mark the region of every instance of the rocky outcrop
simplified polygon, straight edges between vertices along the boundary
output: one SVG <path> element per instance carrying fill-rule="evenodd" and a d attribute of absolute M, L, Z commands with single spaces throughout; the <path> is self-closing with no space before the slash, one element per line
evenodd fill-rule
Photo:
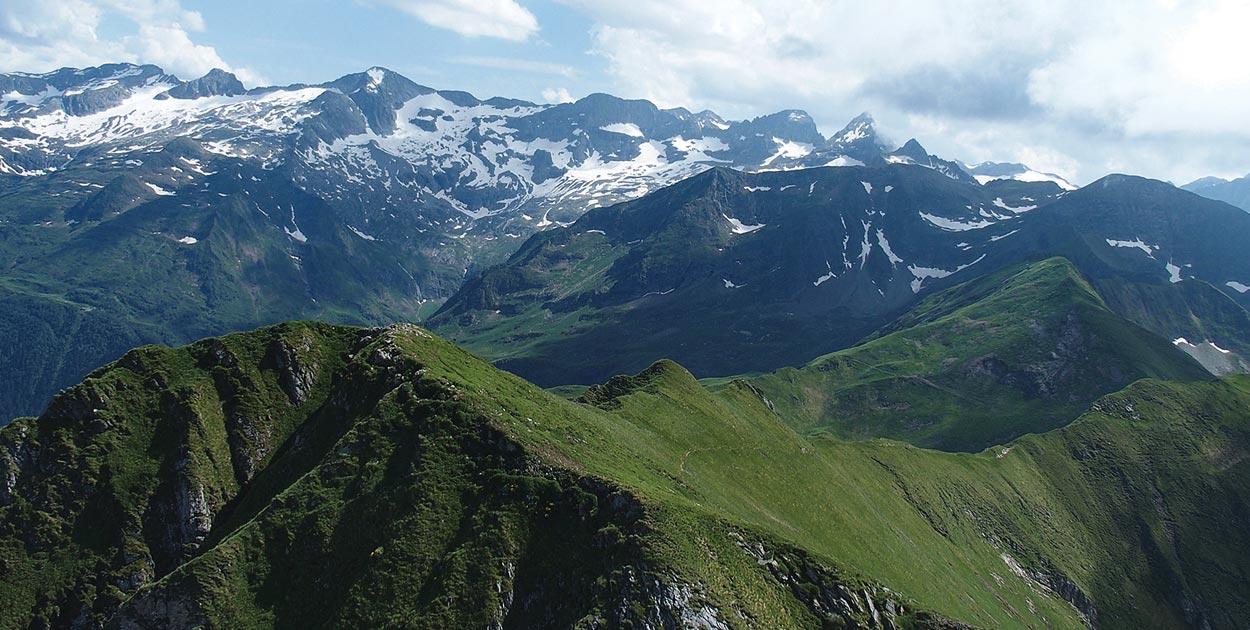
<path fill-rule="evenodd" d="M 234 96 L 244 94 L 247 90 L 235 75 L 220 69 L 212 69 L 204 76 L 177 86 L 157 96 L 158 101 L 170 98 L 179 99 L 193 99 L 214 96 Z"/>
<path fill-rule="evenodd" d="M 276 339 L 270 344 L 262 367 L 270 367 L 277 370 L 279 383 L 293 405 L 300 405 L 307 401 L 309 395 L 316 381 L 319 366 L 308 355 L 312 348 L 312 337 L 306 333 L 293 343 L 284 339 Z"/>
<path fill-rule="evenodd" d="M 144 519 L 144 531 L 158 574 L 165 575 L 194 555 L 211 531 L 215 515 L 221 504 L 214 497 L 224 489 L 208 487 L 208 479 L 212 478 L 202 463 L 195 460 L 209 457 L 201 438 L 205 431 L 205 421 L 185 398 L 167 392 L 162 401 L 162 411 L 169 431 L 181 438 L 176 453 L 162 466 L 161 482 L 149 503 Z"/>
<path fill-rule="evenodd" d="M 887 630 L 900 630 L 904 628 L 919 628 L 968 630 L 972 627 L 926 612 L 913 610 L 910 604 L 900 595 L 883 586 L 846 577 L 816 561 L 804 552 L 794 548 L 770 547 L 758 540 L 751 540 L 741 534 L 733 533 L 736 544 L 781 583 L 827 627 L 864 628 Z"/>
<path fill-rule="evenodd" d="M 1041 568 L 1025 568 L 1008 553 L 1002 553 L 1001 558 L 1011 572 L 1024 580 L 1036 589 L 1048 594 L 1056 595 L 1070 604 L 1084 623 L 1089 627 L 1096 627 L 1098 612 L 1094 604 L 1079 586 L 1056 568 L 1048 566 Z"/>

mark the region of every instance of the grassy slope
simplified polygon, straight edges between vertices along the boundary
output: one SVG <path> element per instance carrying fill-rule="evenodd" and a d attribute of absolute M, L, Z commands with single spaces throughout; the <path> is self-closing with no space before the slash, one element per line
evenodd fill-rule
<path fill-rule="evenodd" d="M 930 297 L 864 344 L 823 357 L 801 368 L 791 368 L 749 379 L 775 406 L 779 414 L 802 432 L 823 431 L 850 438 L 889 437 L 944 450 L 977 451 L 1031 432 L 1051 430 L 1076 418 L 1093 400 L 1141 378 L 1204 380 L 1210 375 L 1166 341 L 1113 314 L 1066 260 L 1053 259 L 1009 268 Z"/>
<path fill-rule="evenodd" d="M 815 625 L 811 611 L 742 550 L 739 535 L 790 568 L 809 554 L 851 585 L 862 575 L 881 582 L 925 608 L 983 627 L 1080 626 L 1072 607 L 1011 570 L 1004 553 L 1079 604 L 1083 592 L 1097 606 L 1100 627 L 1184 627 L 1184 609 L 1205 610 L 1217 628 L 1247 614 L 1248 534 L 1235 526 L 1246 515 L 1249 382 L 1243 378 L 1187 385 L 1145 381 L 1099 402 L 1095 411 L 1065 429 L 1020 440 L 1010 450 L 968 455 L 938 453 L 888 441 L 848 442 L 795 434 L 742 382 L 711 393 L 670 362 L 585 394 L 595 406 L 565 401 L 412 328 L 361 341 L 356 331 L 315 326 L 321 369 L 333 369 L 335 352 L 352 351 L 336 386 L 323 377 L 305 403 L 292 409 L 273 373 L 246 371 L 260 381 L 255 411 L 287 409 L 272 425 L 283 446 L 241 495 L 223 465 L 223 420 L 202 367 L 207 350 L 143 350 L 131 358 L 170 376 L 160 389 L 200 407 L 200 429 L 187 435 L 195 477 L 229 503 L 200 555 L 127 604 L 127 615 L 170 614 L 168 602 L 188 597 L 202 604 L 207 621 L 234 627 L 314 623 L 480 623 L 488 613 L 463 603 L 507 581 L 509 561 L 518 571 L 512 588 L 534 594 L 547 574 L 584 589 L 588 609 L 554 609 L 567 621 L 603 613 L 604 584 L 623 584 L 622 566 L 642 566 L 699 587 L 699 599 L 735 624 L 737 609 L 767 627 Z M 101 576 L 113 539 L 63 530 L 55 515 L 23 501 L 3 509 L 7 626 L 64 586 L 121 599 L 112 582 L 134 566 Z M 9 445 L 31 430 L 45 449 L 60 445 L 73 467 L 59 470 L 56 496 L 74 496 L 71 470 L 106 481 L 116 501 L 92 518 L 124 523 L 160 488 L 164 421 L 150 407 L 90 441 L 71 423 L 21 421 L 1 434 Z M 646 519 L 632 534 L 618 514 L 573 519 L 585 486 L 538 474 L 481 444 L 499 443 L 481 424 L 484 419 L 549 466 L 622 484 L 642 501 Z M 142 405 L 144 385 L 115 388 L 136 373 L 121 366 L 95 376 L 87 387 L 110 392 L 110 405 Z M 228 336 L 223 343 L 248 366 L 261 364 L 270 336 Z M 31 538 L 49 543 L 48 550 L 27 556 L 15 541 Z M 369 403 L 344 416 L 325 396 Z M 296 343 L 308 327 L 297 325 L 276 333 Z M 567 557 L 576 567 L 543 565 L 542 557 Z M 610 536 L 620 556 L 602 552 L 602 536 Z M 132 554 L 142 558 L 142 540 L 127 539 Z"/>
<path fill-rule="evenodd" d="M 581 620 L 646 621 L 664 583 L 684 585 L 696 611 L 708 602 L 748 613 L 765 625 L 808 626 L 818 623 L 812 609 L 746 552 L 718 518 L 693 519 L 648 500 L 648 523 L 634 497 L 579 473 L 583 468 L 557 450 L 588 428 L 615 422 L 607 415 L 545 393 L 417 329 L 400 327 L 387 333 L 295 323 L 175 349 L 139 348 L 60 397 L 41 419 L 19 419 L 0 436 L 0 602 L 0 627 L 115 624 L 124 627 L 284 627 L 335 626 L 482 627 L 501 620 L 511 627 L 570 626 Z M 799 585 L 825 584 L 830 594 L 854 588 L 860 598 L 877 587 L 834 572 L 798 550 L 769 542 L 769 555 L 804 570 Z M 507 415 L 493 400 L 501 393 L 521 409 L 538 404 L 531 416 Z M 725 558 L 709 573 L 705 556 L 689 559 L 696 548 Z M 877 606 L 898 597 L 876 589 Z M 868 619 L 863 603 L 846 618 Z M 527 441 L 536 458 L 515 447 Z M 155 580 L 154 586 L 135 594 L 136 586 Z M 900 611 L 899 622 L 921 621 Z M 707 577 L 706 586 L 684 575 Z"/>

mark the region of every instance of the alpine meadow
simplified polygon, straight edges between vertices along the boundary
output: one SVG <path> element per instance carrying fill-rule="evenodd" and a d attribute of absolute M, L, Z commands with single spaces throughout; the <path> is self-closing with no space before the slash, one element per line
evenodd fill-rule
<path fill-rule="evenodd" d="M 345 3 L 106 0 L 14 0 L 0 7 L 0 630 L 411 628 L 623 630 L 1250 629 L 1250 210 L 1249 47 L 1239 30 L 1250 14 L 1239 2 L 1050 3 L 635 0 L 385 0 Z"/>

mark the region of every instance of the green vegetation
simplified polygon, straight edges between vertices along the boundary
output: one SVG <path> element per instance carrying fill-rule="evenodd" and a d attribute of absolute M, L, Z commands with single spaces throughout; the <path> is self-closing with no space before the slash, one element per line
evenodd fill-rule
<path fill-rule="evenodd" d="M 302 317 L 360 326 L 414 320 L 431 313 L 438 304 L 422 299 L 421 286 L 450 274 L 447 268 L 422 264 L 422 256 L 360 239 L 334 220 L 330 208 L 275 172 L 237 164 L 219 163 L 211 183 L 179 191 L 178 197 L 156 195 L 139 177 L 173 188 L 168 169 L 183 157 L 211 162 L 214 158 L 190 141 L 178 141 L 126 175 L 83 167 L 0 192 L 0 361 L 0 425 L 15 416 L 42 411 L 54 393 L 81 380 L 87 372 L 144 343 L 183 344 L 208 336 Z M 289 235 L 294 215 L 312 238 L 303 242 Z"/>
<path fill-rule="evenodd" d="M 789 423 L 801 432 L 826 431 L 847 438 L 891 437 L 935 449 L 975 452 L 1029 433 L 1042 432 L 1064 425 L 1085 411 L 1091 402 L 1138 379 L 1205 380 L 1211 376 L 1169 342 L 1112 313 L 1068 261 L 1059 258 L 1011 267 L 934 295 L 860 345 L 822 357 L 801 368 L 788 368 L 749 380 Z"/>
<path fill-rule="evenodd" d="M 671 361 L 587 390 L 578 403 L 546 392 L 412 326 L 365 330 L 295 323 L 175 349 L 140 348 L 66 393 L 39 419 L 20 420 L 0 432 L 0 626 L 69 625 L 256 627 L 358 626 L 535 627 L 636 626 L 718 619 L 731 627 L 856 627 L 887 617 L 898 627 L 946 627 L 943 617 L 984 628 L 1082 627 L 1082 613 L 1104 628 L 1234 626 L 1249 613 L 1250 533 L 1241 525 L 1250 503 L 1250 378 L 1194 383 L 1142 381 L 1096 402 L 1092 412 L 1064 428 L 977 454 L 942 453 L 884 440 L 856 442 L 799 434 L 785 424 L 751 385 L 739 380 L 711 392 Z"/>

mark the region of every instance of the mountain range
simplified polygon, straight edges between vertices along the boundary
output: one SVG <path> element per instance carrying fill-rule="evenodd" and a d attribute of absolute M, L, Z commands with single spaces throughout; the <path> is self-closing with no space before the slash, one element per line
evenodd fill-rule
<path fill-rule="evenodd" d="M 918 164 L 970 186 L 991 176 L 929 154 L 914 140 L 892 151 L 864 114 L 827 139 L 809 115 L 792 109 L 744 122 L 595 93 L 572 104 L 545 105 L 429 88 L 377 67 L 323 84 L 248 89 L 222 70 L 185 82 L 154 66 L 116 64 L 46 74 L 0 74 L 0 328 L 10 341 L 0 342 L 1 418 L 38 412 L 54 392 L 139 343 L 176 343 L 295 318 L 315 318 L 357 325 L 423 319 L 479 271 L 510 256 L 533 233 L 574 221 L 587 209 L 637 198 L 715 166 L 760 172 L 832 165 Z M 1001 164 L 993 174 L 1030 179 L 1028 168 Z"/>
<path fill-rule="evenodd" d="M 1250 610 L 1250 215 L 1200 186 L 1191 191 L 1140 177 L 1113 174 L 1082 187 L 1014 162 L 970 164 L 933 155 L 914 139 L 894 148 L 865 113 L 828 138 L 797 109 L 742 122 L 598 94 L 557 106 L 427 88 L 379 67 L 319 85 L 249 88 L 223 70 L 186 82 L 153 66 L 119 65 L 0 77 L 0 417 L 23 416 L 0 428 L 0 628 L 273 628 L 346 627 L 746 629 L 1241 628 Z"/>
<path fill-rule="evenodd" d="M 472 279 L 428 321 L 433 329 L 539 384 L 596 383 L 617 373 L 640 370 L 658 358 L 673 358 L 700 376 L 721 376 L 793 366 L 850 346 L 908 310 L 929 293 L 1022 262 L 1057 256 L 1067 257 L 1094 286 L 1111 311 L 1164 338 L 1212 342 L 1241 355 L 1247 354 L 1250 262 L 1243 253 L 1250 242 L 1250 214 L 1155 181 L 1116 175 L 1069 193 L 1054 184 L 1011 181 L 969 184 L 913 164 L 754 173 L 715 169 L 638 200 L 588 212 L 574 224 L 535 235 L 506 262 Z M 581 353 L 585 347 L 613 347 L 613 353 Z"/>
<path fill-rule="evenodd" d="M 1250 212 L 1250 176 L 1230 180 L 1214 177 L 1207 177 L 1196 180 L 1180 187 L 1184 189 L 1212 199 L 1226 202 Z"/>

